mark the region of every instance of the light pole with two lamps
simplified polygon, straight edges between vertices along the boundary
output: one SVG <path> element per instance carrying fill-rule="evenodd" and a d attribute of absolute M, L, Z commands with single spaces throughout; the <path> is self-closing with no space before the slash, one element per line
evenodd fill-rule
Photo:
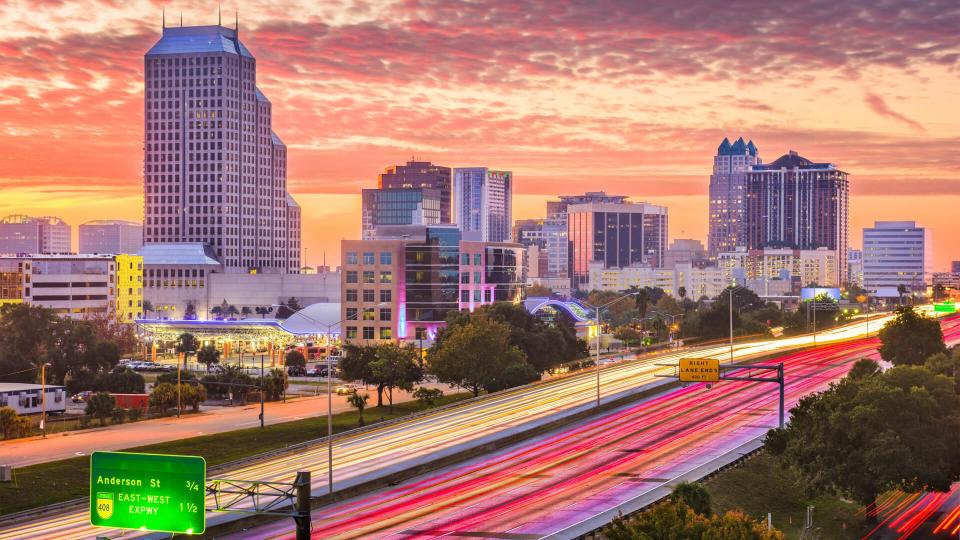
<path fill-rule="evenodd" d="M 600 403 L 600 343 L 601 327 L 600 310 L 605 308 L 623 299 L 637 295 L 640 292 L 638 291 L 625 294 L 604 304 L 596 306 L 588 303 L 585 300 L 580 302 L 585 306 L 594 309 L 596 314 L 597 330 L 595 349 L 596 365 L 596 387 L 597 391 L 596 400 L 596 405 L 599 409 Z"/>

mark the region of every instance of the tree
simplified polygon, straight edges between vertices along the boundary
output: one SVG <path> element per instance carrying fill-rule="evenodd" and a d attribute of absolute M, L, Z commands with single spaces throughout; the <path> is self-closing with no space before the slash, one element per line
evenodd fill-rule
<path fill-rule="evenodd" d="M 259 306 L 254 309 L 256 313 L 261 315 L 261 318 L 265 318 L 267 314 L 273 313 L 274 308 L 270 306 Z"/>
<path fill-rule="evenodd" d="M 443 396 L 443 390 L 424 387 L 419 387 L 413 393 L 413 397 L 418 400 L 422 407 L 427 408 L 433 407 Z"/>
<path fill-rule="evenodd" d="M 362 428 L 365 424 L 363 414 L 370 396 L 366 393 L 360 394 L 358 392 L 354 392 L 348 396 L 347 400 L 348 404 L 357 409 L 359 418 L 358 419 L 358 425 Z"/>
<path fill-rule="evenodd" d="M 528 298 L 545 297 L 549 297 L 553 295 L 553 290 L 538 283 L 535 283 L 526 287 L 526 295 Z"/>
<path fill-rule="evenodd" d="M 36 383 L 39 379 L 39 369 L 30 372 L 30 368 L 38 368 L 45 360 L 47 353 L 53 346 L 51 339 L 52 329 L 59 321 L 51 309 L 25 304 L 7 304 L 0 307 L 0 372 L 5 374 L 4 381 L 11 382 Z"/>
<path fill-rule="evenodd" d="M 146 314 L 152 313 L 156 310 L 155 309 L 151 301 L 149 300 L 143 300 L 142 307 L 142 309 L 145 315 Z"/>
<path fill-rule="evenodd" d="M 292 297 L 287 300 L 286 306 L 294 312 L 302 310 L 303 308 L 299 301 L 296 297 Z"/>
<path fill-rule="evenodd" d="M 101 426 L 106 426 L 106 419 L 112 416 L 116 405 L 116 401 L 114 397 L 108 393 L 104 392 L 97 392 L 91 396 L 86 405 L 85 414 L 93 416 L 99 419 Z"/>
<path fill-rule="evenodd" d="M 637 289 L 636 287 L 632 287 L 629 291 L 635 293 L 635 306 L 638 312 L 639 318 L 642 322 L 646 317 L 647 312 L 651 299 L 650 291 L 648 287 Z"/>
<path fill-rule="evenodd" d="M 288 386 L 288 381 L 286 373 L 282 369 L 276 368 L 266 373 L 262 380 L 258 378 L 257 384 L 264 393 L 264 399 L 267 401 L 278 401 L 282 398 Z"/>
<path fill-rule="evenodd" d="M 219 363 L 221 354 L 220 350 L 215 345 L 210 344 L 200 348 L 196 353 L 198 362 L 205 365 L 209 372 L 211 366 Z"/>
<path fill-rule="evenodd" d="M 912 306 L 906 306 L 897 308 L 895 317 L 884 326 L 879 335 L 882 344 L 879 350 L 882 358 L 896 365 L 919 365 L 924 363 L 927 358 L 938 353 L 946 353 L 946 348 L 941 327 L 938 321 L 916 312 Z"/>
<path fill-rule="evenodd" d="M 619 326 L 614 332 L 614 337 L 622 341 L 629 347 L 631 343 L 639 343 L 642 338 L 641 332 L 630 326 Z"/>
<path fill-rule="evenodd" d="M 393 343 L 377 345 L 375 351 L 376 359 L 370 364 L 370 368 L 374 383 L 380 385 L 387 390 L 388 394 L 390 413 L 393 414 L 393 389 L 397 388 L 407 391 L 412 391 L 414 384 L 420 382 L 423 378 L 423 372 L 416 361 L 416 351 L 411 347 L 401 347 Z"/>
<path fill-rule="evenodd" d="M 674 503 L 683 502 L 686 504 L 695 512 L 702 515 L 709 515 L 712 513 L 711 508 L 711 498 L 709 492 L 699 483 L 681 482 L 672 491 L 670 498 Z"/>
<path fill-rule="evenodd" d="M 677 291 L 678 295 L 679 299 L 680 297 L 681 302 L 686 299 L 687 294 L 687 290 L 685 286 L 680 286 Z"/>
<path fill-rule="evenodd" d="M 197 384 L 181 384 L 180 387 L 181 396 L 180 398 L 182 405 L 189 405 L 194 412 L 198 412 L 201 403 L 207 400 L 207 392 L 204 386 Z"/>
<path fill-rule="evenodd" d="M 905 285 L 904 284 L 900 284 L 897 286 L 897 290 L 899 299 L 899 302 L 902 306 L 903 302 L 903 297 L 909 292 L 909 288 Z"/>
<path fill-rule="evenodd" d="M 149 398 L 149 405 L 159 412 L 161 416 L 166 416 L 170 409 L 175 408 L 178 402 L 178 397 L 176 385 L 169 383 L 161 383 L 154 386 Z"/>
<path fill-rule="evenodd" d="M 467 324 L 458 325 L 445 331 L 443 341 L 435 342 L 429 351 L 429 363 L 431 372 L 441 381 L 469 389 L 475 396 L 479 395 L 480 390 L 485 389 L 489 392 L 530 381 L 518 381 L 517 376 L 530 375 L 533 368 L 526 361 L 526 355 L 517 347 L 509 343 L 511 330 L 508 325 L 485 316 L 472 318 Z"/>
<path fill-rule="evenodd" d="M 934 373 L 944 375 L 956 379 L 959 384 L 960 382 L 960 353 L 960 348 L 954 348 L 951 354 L 943 352 L 928 357 L 924 364 L 925 368 Z"/>
<path fill-rule="evenodd" d="M 239 312 L 239 310 L 233 305 L 229 305 L 226 311 L 227 313 L 230 317 L 235 317 Z"/>
<path fill-rule="evenodd" d="M 285 358 L 285 365 L 289 366 L 306 367 L 306 360 L 302 352 L 296 349 L 292 349 L 286 353 Z"/>
<path fill-rule="evenodd" d="M 375 382 L 372 370 L 371 365 L 376 359 L 376 349 L 372 346 L 358 346 L 350 344 L 343 347 L 343 355 L 339 364 L 341 375 L 345 380 L 356 381 L 360 381 L 366 384 L 376 384 L 377 388 L 377 407 L 382 407 L 384 386 Z"/>
<path fill-rule="evenodd" d="M 190 355 L 195 353 L 200 346 L 200 344 L 193 334 L 187 333 L 183 333 L 179 335 L 175 349 L 178 354 L 183 354 L 183 367 L 185 370 L 190 356 Z"/>
<path fill-rule="evenodd" d="M 933 297 L 934 301 L 939 301 L 943 299 L 946 294 L 946 290 L 945 286 L 941 283 L 935 283 L 932 289 Z"/>
<path fill-rule="evenodd" d="M 215 306 L 211 309 L 211 313 L 215 316 L 216 319 L 222 319 L 224 315 L 224 309 L 220 306 Z"/>
<path fill-rule="evenodd" d="M 730 511 L 722 516 L 699 514 L 682 500 L 675 500 L 671 497 L 668 501 L 661 503 L 638 515 L 630 518 L 618 517 L 602 530 L 603 537 L 609 540 L 656 540 L 665 539 L 688 540 L 783 540 L 783 534 L 777 530 L 767 530 L 766 524 L 737 511 Z"/>
<path fill-rule="evenodd" d="M 197 316 L 195 304 L 192 302 L 188 302 L 185 309 L 184 316 L 183 315 L 184 320 L 196 320 Z"/>
<path fill-rule="evenodd" d="M 859 379 L 876 376 L 883 372 L 877 362 L 869 358 L 861 358 L 854 363 L 847 375 L 850 379 Z"/>
<path fill-rule="evenodd" d="M 945 491 L 960 477 L 960 399 L 951 379 L 918 366 L 897 366 L 881 374 L 845 378 L 821 393 L 804 397 L 792 411 L 787 427 L 771 430 L 766 437 L 766 448 L 786 465 L 796 470 L 812 493 L 839 493 L 852 498 L 868 507 L 868 518 L 875 519 L 875 497 L 893 488 L 911 492 L 923 490 Z"/>
<path fill-rule="evenodd" d="M 242 318 L 247 318 L 252 312 L 252 310 L 247 306 L 243 306 L 240 311 Z"/>
<path fill-rule="evenodd" d="M 209 395 L 224 397 L 228 396 L 232 399 L 238 399 L 241 403 L 245 403 L 251 388 L 255 387 L 254 381 L 252 377 L 244 372 L 242 368 L 234 365 L 224 365 L 219 373 L 205 375 L 199 382 L 206 388 Z"/>
<path fill-rule="evenodd" d="M 19 416 L 13 408 L 7 407 L 0 407 L 0 431 L 3 435 L 4 439 L 11 439 L 25 436 L 30 431 L 30 424 L 28 419 Z"/>

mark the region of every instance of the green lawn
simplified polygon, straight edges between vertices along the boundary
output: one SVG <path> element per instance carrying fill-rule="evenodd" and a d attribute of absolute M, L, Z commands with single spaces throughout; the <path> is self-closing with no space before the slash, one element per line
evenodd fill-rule
<path fill-rule="evenodd" d="M 775 457 L 762 452 L 737 467 L 720 473 L 704 483 L 712 498 L 714 512 L 721 513 L 738 508 L 749 514 L 765 520 L 768 512 L 772 513 L 774 527 L 784 532 L 786 539 L 799 540 L 807 505 L 814 505 L 814 526 L 820 529 L 820 538 L 827 540 L 842 540 L 861 537 L 862 516 L 855 516 L 860 506 L 833 496 L 820 496 L 811 499 L 805 496 L 792 471 L 782 469 Z"/>
<path fill-rule="evenodd" d="M 327 431 L 326 416 L 266 426 L 264 429 L 251 428 L 127 449 L 142 452 L 199 455 L 205 457 L 209 467 L 288 446 L 325 435 Z M 18 487 L 5 483 L 0 485 L 0 515 L 88 496 L 89 486 L 89 457 L 85 456 L 25 467 L 14 471 Z M 370 407 L 363 415 L 368 424 L 408 415 L 423 409 L 417 401 L 397 403 L 391 415 L 388 407 Z M 356 411 L 334 414 L 334 432 L 341 432 L 358 427 L 358 416 Z M 468 392 L 443 396 L 439 405 L 455 402 L 472 397 Z M 144 423 L 144 429 L 149 429 L 149 425 Z"/>

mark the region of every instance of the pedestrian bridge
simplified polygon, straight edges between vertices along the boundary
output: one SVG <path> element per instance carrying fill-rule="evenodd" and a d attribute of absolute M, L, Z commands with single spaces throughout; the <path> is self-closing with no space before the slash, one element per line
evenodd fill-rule
<path fill-rule="evenodd" d="M 567 300 L 544 297 L 535 297 L 524 300 L 524 306 L 530 314 L 537 314 L 545 311 L 556 310 L 562 311 L 571 317 L 578 325 L 581 323 L 592 323 L 594 320 L 592 311 L 582 304 L 574 300 Z"/>

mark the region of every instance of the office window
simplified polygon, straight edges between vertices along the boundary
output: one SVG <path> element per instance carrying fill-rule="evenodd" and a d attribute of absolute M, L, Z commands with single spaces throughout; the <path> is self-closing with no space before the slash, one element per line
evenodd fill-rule
<path fill-rule="evenodd" d="M 357 252 L 347 252 L 346 257 L 346 263 L 349 264 L 357 264 L 358 260 L 358 256 Z"/>
<path fill-rule="evenodd" d="M 380 311 L 380 320 L 383 321 L 390 321 L 392 317 L 392 309 L 390 308 L 381 308 Z"/>
<path fill-rule="evenodd" d="M 364 252 L 363 255 L 363 264 L 366 265 L 371 265 L 375 264 L 374 252 Z"/>
<path fill-rule="evenodd" d="M 352 270 L 346 272 L 346 283 L 358 283 L 358 273 L 357 271 L 353 271 Z"/>
<path fill-rule="evenodd" d="M 366 302 L 373 302 L 375 298 L 375 291 L 372 289 L 364 289 L 363 292 L 363 301 Z"/>
<path fill-rule="evenodd" d="M 468 266 L 470 262 L 470 258 L 469 254 L 465 253 L 461 255 L 461 265 L 466 266 Z"/>
<path fill-rule="evenodd" d="M 392 339 L 392 329 L 388 327 L 384 328 L 380 328 L 380 339 L 383 340 L 387 340 Z"/>
<path fill-rule="evenodd" d="M 380 302 L 392 302 L 392 291 L 388 289 L 383 289 L 385 290 L 380 290 Z"/>
<path fill-rule="evenodd" d="M 388 271 L 381 271 L 380 274 L 380 283 L 383 284 L 391 284 L 392 282 L 392 272 Z"/>
<path fill-rule="evenodd" d="M 470 291 L 468 290 L 461 290 L 461 292 L 460 296 L 461 296 L 460 300 L 465 303 L 469 302 L 470 296 Z"/>
<path fill-rule="evenodd" d="M 488 289 L 484 291 L 485 302 L 487 302 L 488 303 L 492 301 L 492 291 Z"/>
<path fill-rule="evenodd" d="M 460 277 L 460 283 L 463 284 L 469 284 L 470 280 L 470 273 L 468 272 L 461 272 Z"/>
<path fill-rule="evenodd" d="M 371 284 L 375 283 L 375 272 L 373 271 L 364 271 L 363 274 L 363 283 L 366 284 Z"/>
<path fill-rule="evenodd" d="M 350 320 L 354 319 L 357 317 L 358 313 L 358 309 L 356 308 L 352 308 L 348 307 L 345 311 L 346 315 L 345 314 L 345 319 Z"/>
<path fill-rule="evenodd" d="M 374 328 L 372 327 L 363 327 L 363 339 L 370 340 L 374 339 Z"/>
<path fill-rule="evenodd" d="M 347 327 L 346 328 L 346 339 L 356 339 L 357 335 L 357 327 L 353 326 L 349 326 Z"/>
<path fill-rule="evenodd" d="M 390 252 L 381 252 L 380 255 L 380 264 L 385 265 L 393 264 L 392 263 L 392 253 Z"/>
<path fill-rule="evenodd" d="M 473 291 L 473 299 L 476 303 L 481 301 L 481 290 L 478 289 Z"/>
<path fill-rule="evenodd" d="M 481 273 L 477 272 L 474 272 L 473 275 L 474 279 L 473 280 L 474 284 L 480 284 L 481 282 Z"/>
<path fill-rule="evenodd" d="M 364 308 L 362 318 L 366 321 L 371 321 L 375 320 L 375 309 L 373 308 Z"/>
<path fill-rule="evenodd" d="M 480 253 L 475 253 L 474 256 L 474 266 L 480 266 L 482 263 L 482 254 Z"/>
<path fill-rule="evenodd" d="M 346 301 L 351 302 L 356 302 L 358 297 L 357 290 L 358 289 L 346 289 L 345 295 L 346 297 Z"/>

